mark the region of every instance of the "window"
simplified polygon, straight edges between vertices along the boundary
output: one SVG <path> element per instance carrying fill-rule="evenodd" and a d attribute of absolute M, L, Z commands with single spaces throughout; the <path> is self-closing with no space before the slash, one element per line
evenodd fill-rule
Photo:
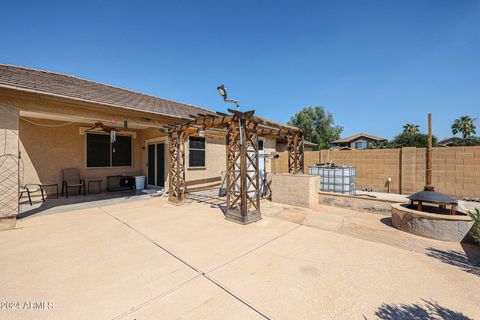
<path fill-rule="evenodd" d="M 189 137 L 189 167 L 204 167 L 205 165 L 205 138 L 197 137 Z"/>
<path fill-rule="evenodd" d="M 355 149 L 367 149 L 368 147 L 367 142 L 365 141 L 358 141 L 356 142 L 355 143 Z"/>
<path fill-rule="evenodd" d="M 114 143 L 110 143 L 110 135 L 87 133 L 86 136 L 87 167 L 109 167 L 132 166 L 132 137 L 128 136 L 121 136 L 117 135 Z"/>
<path fill-rule="evenodd" d="M 259 138 L 258 143 L 258 151 L 263 151 L 264 149 L 264 140 L 260 140 Z"/>

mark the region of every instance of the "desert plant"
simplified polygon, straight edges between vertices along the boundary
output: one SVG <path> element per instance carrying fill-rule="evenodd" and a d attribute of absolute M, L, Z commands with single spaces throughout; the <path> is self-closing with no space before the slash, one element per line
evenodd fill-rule
<path fill-rule="evenodd" d="M 480 209 L 476 208 L 475 210 L 471 211 L 469 211 L 469 216 L 473 219 L 474 223 L 474 225 L 471 230 L 471 234 L 477 244 L 480 244 Z"/>

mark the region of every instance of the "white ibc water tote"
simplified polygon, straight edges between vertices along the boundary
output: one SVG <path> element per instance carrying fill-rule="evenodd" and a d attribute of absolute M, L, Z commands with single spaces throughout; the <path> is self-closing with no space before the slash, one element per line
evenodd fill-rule
<path fill-rule="evenodd" d="M 345 166 L 330 166 L 326 165 L 324 166 L 315 166 L 309 167 L 309 173 L 313 175 L 319 175 L 320 177 L 321 191 L 336 192 L 336 193 L 349 194 L 356 195 L 356 172 L 355 167 Z"/>

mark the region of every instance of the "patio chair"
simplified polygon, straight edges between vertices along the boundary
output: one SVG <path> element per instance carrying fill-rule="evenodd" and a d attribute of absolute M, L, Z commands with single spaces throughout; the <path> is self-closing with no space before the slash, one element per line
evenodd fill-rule
<path fill-rule="evenodd" d="M 42 185 L 38 184 L 27 184 L 22 187 L 19 188 L 19 202 L 22 197 L 24 193 L 27 193 L 30 205 L 32 206 L 33 204 L 32 205 L 31 193 L 37 192 L 40 191 L 42 196 L 42 201 L 45 201 L 44 193 L 44 189 Z"/>
<path fill-rule="evenodd" d="M 62 197 L 65 191 L 66 198 L 68 198 L 68 188 L 73 187 L 78 187 L 79 189 L 79 194 L 83 193 L 82 192 L 82 188 L 83 186 L 83 191 L 84 197 L 86 194 L 85 182 L 82 178 L 81 180 L 79 170 L 78 168 L 64 168 L 66 169 L 62 169 L 63 180 L 62 185 Z"/>

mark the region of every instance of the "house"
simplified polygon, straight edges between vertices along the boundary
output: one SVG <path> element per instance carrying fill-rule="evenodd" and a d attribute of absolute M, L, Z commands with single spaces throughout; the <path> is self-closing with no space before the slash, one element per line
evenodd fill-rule
<path fill-rule="evenodd" d="M 30 183 L 55 184 L 62 188 L 62 168 L 78 168 L 82 178 L 86 180 L 103 180 L 102 190 L 106 187 L 107 177 L 117 175 L 146 176 L 146 186 L 154 188 L 166 187 L 168 179 L 169 152 L 166 126 L 182 124 L 194 117 L 207 117 L 216 115 L 212 111 L 188 104 L 161 98 L 59 73 L 9 65 L 0 65 L 0 184 L 1 204 L 0 217 L 15 216 L 18 209 L 18 190 L 16 186 Z M 185 144 L 185 180 L 187 185 L 199 185 L 219 182 L 226 165 L 226 142 L 224 137 L 203 137 L 199 133 L 189 137 Z M 258 144 L 261 152 L 270 153 L 277 150 L 277 136 L 262 135 Z M 297 128 L 280 125 L 288 130 Z M 264 163 L 267 171 L 270 164 Z"/>
<path fill-rule="evenodd" d="M 462 139 L 458 137 L 452 137 L 450 138 L 446 138 L 438 142 L 438 145 L 441 146 L 445 147 L 454 145 L 460 141 L 462 141 Z"/>
<path fill-rule="evenodd" d="M 360 133 L 351 136 L 333 141 L 331 145 L 331 149 L 338 150 L 338 149 L 345 150 L 355 149 L 360 150 L 369 148 L 370 144 L 374 143 L 387 141 L 387 139 L 362 133 Z"/>

